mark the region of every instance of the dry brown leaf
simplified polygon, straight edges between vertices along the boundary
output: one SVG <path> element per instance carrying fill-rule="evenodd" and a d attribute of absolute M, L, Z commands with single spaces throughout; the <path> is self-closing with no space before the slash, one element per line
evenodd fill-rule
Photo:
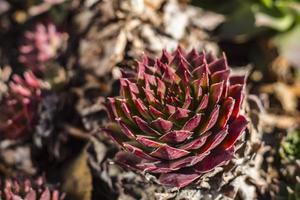
<path fill-rule="evenodd" d="M 276 97 L 280 102 L 284 110 L 288 112 L 294 112 L 297 110 L 298 100 L 298 99 L 300 92 L 299 84 L 293 85 L 289 85 L 285 83 L 281 82 L 276 82 L 276 83 L 265 85 L 260 89 L 261 92 L 270 94 L 274 94 Z"/>
<path fill-rule="evenodd" d="M 92 178 L 90 170 L 88 166 L 87 160 L 88 158 L 86 151 L 84 148 L 80 155 L 70 162 L 68 166 L 64 169 L 63 182 L 63 189 L 71 199 L 82 200 L 89 200 L 91 199 L 92 191 Z"/>
<path fill-rule="evenodd" d="M 16 169 L 22 172 L 24 172 L 28 174 L 34 174 L 38 171 L 37 170 L 33 163 L 31 155 L 32 151 L 29 144 L 18 144 L 18 142 L 10 140 L 4 140 L 0 142 L 0 161 L 5 165 L 14 170 Z"/>
<path fill-rule="evenodd" d="M 275 127 L 282 129 L 287 129 L 295 127 L 299 125 L 300 125 L 300 117 L 298 116 L 279 115 L 272 114 L 268 113 L 270 114 L 263 114 L 261 117 L 262 123 L 266 123 L 265 124 L 270 126 Z"/>
<path fill-rule="evenodd" d="M 102 76 L 126 58 L 138 58 L 144 52 L 154 55 L 159 54 L 163 48 L 170 50 L 174 50 L 179 43 L 186 48 L 190 49 L 194 47 L 198 49 L 206 49 L 214 53 L 218 52 L 218 48 L 216 44 L 210 40 L 207 31 L 216 28 L 222 21 L 224 17 L 213 13 L 204 11 L 200 9 L 175 0 L 168 1 L 164 0 L 149 1 L 143 0 L 114 0 L 110 1 L 104 1 L 91 8 L 82 8 L 75 18 L 75 23 L 83 36 L 79 44 L 79 63 L 82 68 L 98 76 Z M 201 21 L 202 17 L 207 23 Z"/>

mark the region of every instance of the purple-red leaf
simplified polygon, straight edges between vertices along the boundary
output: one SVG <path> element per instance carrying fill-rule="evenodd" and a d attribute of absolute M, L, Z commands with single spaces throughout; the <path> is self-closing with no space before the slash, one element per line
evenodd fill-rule
<path fill-rule="evenodd" d="M 212 134 L 206 141 L 204 145 L 205 146 L 202 146 L 200 150 L 197 151 L 197 155 L 200 155 L 208 152 L 209 151 L 210 151 L 220 144 L 224 139 L 227 136 L 228 132 L 228 128 L 226 128 L 216 133 L 212 133 Z"/>
<path fill-rule="evenodd" d="M 151 85 L 156 86 L 157 85 L 156 81 L 156 77 L 154 75 L 150 75 L 145 73 L 144 76 L 144 78 L 145 82 L 149 83 Z"/>
<path fill-rule="evenodd" d="M 169 64 L 171 59 L 171 55 L 164 49 L 163 49 L 161 58 L 160 59 L 161 62 L 165 64 Z"/>
<path fill-rule="evenodd" d="M 230 72 L 230 71 L 228 68 L 227 70 L 217 71 L 216 73 L 212 74 L 211 79 L 212 79 L 212 83 L 216 83 L 224 81 L 225 82 L 227 82 L 229 78 Z"/>
<path fill-rule="evenodd" d="M 192 76 L 192 75 L 189 70 L 188 67 L 188 63 L 186 63 L 186 61 L 182 58 L 180 58 L 179 61 L 178 66 L 178 70 L 177 68 L 176 74 L 178 74 L 179 78 L 180 76 L 182 80 L 185 84 L 189 82 L 189 81 Z"/>
<path fill-rule="evenodd" d="M 203 74 L 208 74 L 208 71 L 207 64 L 204 63 L 194 69 L 192 72 L 192 75 L 196 77 L 198 78 L 196 79 L 201 79 L 203 76 Z"/>
<path fill-rule="evenodd" d="M 134 139 L 135 137 L 134 133 L 130 130 L 124 122 L 122 122 L 120 118 L 117 118 L 116 120 L 119 124 L 123 133 L 129 138 Z"/>
<path fill-rule="evenodd" d="M 132 120 L 131 116 L 131 112 L 129 108 L 125 102 L 123 102 L 125 101 L 121 102 L 121 108 L 123 112 L 127 118 L 128 119 Z"/>
<path fill-rule="evenodd" d="M 221 145 L 224 150 L 231 148 L 232 146 L 236 141 L 239 137 L 244 131 L 246 128 L 248 123 L 245 117 L 241 115 L 235 119 L 229 126 L 228 133 L 228 135 L 224 140 Z"/>
<path fill-rule="evenodd" d="M 173 122 L 160 118 L 157 118 L 157 119 L 151 122 L 151 126 L 152 125 L 157 129 L 163 132 L 168 132 L 173 126 Z"/>
<path fill-rule="evenodd" d="M 228 68 L 228 66 L 227 61 L 225 57 L 219 59 L 214 61 L 208 65 L 208 68 L 211 74 L 212 74 L 218 71 L 227 70 Z"/>
<path fill-rule="evenodd" d="M 209 115 L 209 116 L 206 120 L 206 122 L 203 122 L 202 126 L 199 131 L 199 133 L 203 133 L 211 129 L 216 123 L 218 119 L 219 114 L 219 110 L 220 106 L 218 104 L 211 112 Z"/>
<path fill-rule="evenodd" d="M 189 142 L 179 147 L 182 149 L 187 150 L 194 150 L 198 149 L 204 145 L 207 139 L 211 134 L 211 132 L 207 132 L 201 135 L 197 138 L 192 138 L 194 139 Z"/>
<path fill-rule="evenodd" d="M 207 155 L 205 154 L 198 156 L 192 156 L 186 157 L 179 159 L 173 161 L 160 163 L 154 165 L 158 168 L 157 169 L 153 169 L 152 172 L 157 173 L 159 172 L 160 168 L 162 168 L 164 169 L 164 173 L 167 173 L 172 171 L 177 170 L 183 167 L 185 167 L 186 168 L 194 165 L 201 161 Z M 161 171 L 160 173 L 162 173 Z"/>
<path fill-rule="evenodd" d="M 216 167 L 223 165 L 225 162 L 229 161 L 232 157 L 234 152 L 234 148 L 231 148 L 227 150 L 216 150 L 211 153 L 210 156 L 206 156 L 202 161 L 197 164 L 196 164 L 194 168 L 196 172 L 201 173 L 203 173 L 208 172 L 212 170 Z"/>
<path fill-rule="evenodd" d="M 155 135 L 159 135 L 161 134 L 157 131 L 156 131 L 149 126 L 146 121 L 145 121 L 139 117 L 137 116 L 133 116 L 133 120 L 134 118 L 136 125 L 146 134 Z"/>
<path fill-rule="evenodd" d="M 146 153 L 141 149 L 128 143 L 123 143 L 123 147 L 129 152 L 130 152 L 139 157 L 143 159 L 150 160 L 148 161 L 153 161 L 157 160 L 157 159 L 153 157 Z"/>
<path fill-rule="evenodd" d="M 154 95 L 154 92 L 152 90 L 143 88 L 146 98 L 149 104 L 153 105 L 154 104 L 158 104 L 158 101 Z"/>
<path fill-rule="evenodd" d="M 149 106 L 149 110 L 150 114 L 154 117 L 152 118 L 158 118 L 163 116 L 164 114 L 160 111 L 151 105 Z"/>
<path fill-rule="evenodd" d="M 188 109 L 192 102 L 193 98 L 191 96 L 189 87 L 187 87 L 185 91 L 185 100 L 183 106 L 182 104 L 182 108 L 187 109 Z"/>
<path fill-rule="evenodd" d="M 239 114 L 240 109 L 242 101 L 243 101 L 244 97 L 244 87 L 245 86 L 237 84 L 239 85 L 230 86 L 228 95 L 234 99 L 235 99 L 235 103 L 232 113 L 231 119 L 235 119 Z"/>
<path fill-rule="evenodd" d="M 174 130 L 172 131 L 171 131 L 165 134 L 159 138 L 162 141 L 170 143 L 179 143 L 184 141 L 193 134 L 192 132 L 185 130 Z"/>
<path fill-rule="evenodd" d="M 210 92 L 211 104 L 214 105 L 218 103 L 221 98 L 221 97 L 223 90 L 223 86 L 224 82 L 222 81 L 223 82 L 216 83 L 211 85 L 210 88 Z"/>
<path fill-rule="evenodd" d="M 166 111 L 168 114 L 174 114 L 176 110 L 176 107 L 172 105 L 168 104 L 165 105 Z"/>
<path fill-rule="evenodd" d="M 158 142 L 154 140 L 153 141 L 154 137 L 152 137 L 141 135 L 137 135 L 136 140 L 147 147 L 156 148 L 161 146 L 163 144 L 159 142 Z"/>
<path fill-rule="evenodd" d="M 245 85 L 246 81 L 246 76 L 240 75 L 241 76 L 236 75 L 235 76 L 231 76 L 230 79 L 230 85 L 234 85 L 238 84 Z"/>
<path fill-rule="evenodd" d="M 198 79 L 194 81 L 193 80 L 192 85 L 193 89 L 195 93 L 194 97 L 196 98 L 194 99 L 199 99 L 201 97 L 202 93 L 202 89 L 200 83 L 200 81 L 202 80 Z"/>
<path fill-rule="evenodd" d="M 233 110 L 235 104 L 235 100 L 231 97 L 228 97 L 223 103 L 221 107 L 218 121 L 218 124 L 221 129 L 225 127 L 228 121 L 231 116 L 231 114 Z"/>
<path fill-rule="evenodd" d="M 176 108 L 176 110 L 169 118 L 169 120 L 174 121 L 182 119 L 188 117 L 188 116 L 190 112 L 189 110 L 181 108 Z"/>
<path fill-rule="evenodd" d="M 164 185 L 171 187 L 175 187 L 180 188 L 184 187 L 195 181 L 196 179 L 200 178 L 201 175 L 192 171 L 188 171 L 186 172 L 178 171 L 180 172 L 175 172 L 171 173 L 161 174 L 159 178 L 159 182 Z"/>
<path fill-rule="evenodd" d="M 203 52 L 201 52 L 197 57 L 192 60 L 191 64 L 192 64 L 194 69 L 198 67 L 204 65 L 202 64 L 206 63 L 205 57 L 205 53 Z"/>
<path fill-rule="evenodd" d="M 159 79 L 157 79 L 157 92 L 160 98 L 163 99 L 165 95 L 166 90 L 166 86 L 164 82 Z"/>
<path fill-rule="evenodd" d="M 199 126 L 201 119 L 201 118 L 203 114 L 196 114 L 195 116 L 190 119 L 184 124 L 183 129 L 184 130 L 192 131 L 197 127 Z"/>
<path fill-rule="evenodd" d="M 197 50 L 193 48 L 186 56 L 187 57 L 185 57 L 188 62 L 194 65 L 195 65 L 194 60 L 198 58 L 199 56 L 199 54 Z"/>
<path fill-rule="evenodd" d="M 172 147 L 166 144 L 158 148 L 154 151 L 149 154 L 154 157 L 168 160 L 172 160 L 180 158 L 189 154 L 189 152 L 185 150 L 180 149 Z"/>
<path fill-rule="evenodd" d="M 196 112 L 199 112 L 207 108 L 209 102 L 209 98 L 208 94 L 205 94 L 202 98 L 196 110 Z"/>
<path fill-rule="evenodd" d="M 147 109 L 147 107 L 146 107 L 141 99 L 136 99 L 134 102 L 135 106 L 140 114 L 142 116 L 146 119 L 151 119 L 151 117 Z"/>

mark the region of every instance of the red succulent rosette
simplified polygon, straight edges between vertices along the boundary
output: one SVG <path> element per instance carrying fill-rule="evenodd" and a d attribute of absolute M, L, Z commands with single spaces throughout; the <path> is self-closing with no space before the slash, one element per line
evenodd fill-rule
<path fill-rule="evenodd" d="M 219 59 L 214 58 L 211 54 L 194 50 L 187 53 L 179 47 L 172 55 L 164 50 L 160 59 L 153 60 L 146 56 L 138 64 L 137 74 L 121 78 L 121 97 L 109 98 L 107 104 L 108 112 L 113 123 L 107 126 L 104 130 L 126 151 L 120 151 L 116 156 L 116 160 L 127 167 L 157 175 L 161 184 L 166 186 L 182 188 L 196 181 L 204 174 L 219 166 L 225 165 L 233 157 L 235 150 L 235 143 L 246 128 L 247 122 L 245 116 L 240 114 L 241 105 L 245 95 L 245 76 L 232 76 L 225 56 Z"/>
<path fill-rule="evenodd" d="M 0 133 L 3 133 L 6 138 L 12 139 L 16 139 L 24 136 L 30 132 L 36 120 L 38 105 L 41 99 L 41 88 L 42 86 L 40 80 L 38 80 L 32 72 L 28 71 L 29 72 L 25 72 L 23 78 L 18 75 L 14 75 L 12 79 L 13 79 L 9 84 L 9 89 L 7 93 L 2 100 L 0 107 L 1 111 L 0 118 Z"/>
<path fill-rule="evenodd" d="M 63 32 L 58 31 L 57 26 L 51 22 L 45 23 L 36 23 L 33 30 L 29 30 L 25 32 L 23 37 L 22 44 L 19 48 L 20 55 L 18 60 L 27 67 L 29 67 L 32 71 L 37 72 L 44 72 L 46 69 L 45 63 L 52 59 L 56 58 L 59 51 L 63 43 L 66 38 L 66 33 L 61 33 Z"/>

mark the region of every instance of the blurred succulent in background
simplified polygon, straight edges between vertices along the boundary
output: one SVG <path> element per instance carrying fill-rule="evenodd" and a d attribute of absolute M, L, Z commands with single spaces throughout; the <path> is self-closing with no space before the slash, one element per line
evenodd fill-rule
<path fill-rule="evenodd" d="M 63 33 L 57 30 L 57 28 L 55 24 L 51 22 L 45 23 L 37 23 L 32 31 L 26 31 L 24 35 L 23 42 L 19 49 L 20 52 L 19 61 L 29 68 L 35 72 L 42 72 L 46 70 L 46 63 L 51 60 L 56 58 L 63 44 L 67 37 L 66 33 Z"/>
<path fill-rule="evenodd" d="M 288 196 L 287 198 L 283 198 L 283 199 L 287 199 L 288 198 L 290 200 L 299 200 L 300 198 L 300 177 L 298 176 L 296 176 L 296 182 L 293 182 L 295 183 L 290 185 L 292 186 L 288 188 Z"/>
<path fill-rule="evenodd" d="M 278 200 L 279 199 L 285 199 L 296 200 L 300 199 L 300 175 L 299 177 L 300 171 L 300 130 L 299 128 L 288 132 L 288 133 L 281 143 L 281 146 L 279 150 L 281 158 L 281 161 L 282 165 L 280 170 L 283 176 L 284 183 L 282 180 L 279 196 Z"/>
<path fill-rule="evenodd" d="M 256 20 L 255 22 L 256 26 L 265 26 L 274 29 L 278 31 L 286 31 L 294 26 L 297 21 L 299 21 L 300 12 L 299 5 L 300 2 L 297 0 L 260 0 L 260 3 L 254 4 L 253 8 L 252 8 L 255 14 L 255 18 Z"/>
<path fill-rule="evenodd" d="M 62 200 L 65 198 L 65 194 L 62 193 L 55 189 L 51 189 L 45 184 L 44 179 L 41 177 L 34 181 L 26 178 L 9 179 L 3 180 L 3 182 L 0 181 L 0 199 L 13 200 L 25 199 L 26 200 Z"/>
<path fill-rule="evenodd" d="M 285 159 L 299 160 L 300 158 L 300 129 L 298 129 L 288 133 L 288 135 L 284 139 L 281 144 L 281 148 L 280 150 L 281 156 Z"/>
<path fill-rule="evenodd" d="M 23 78 L 17 75 L 13 75 L 12 80 L 9 84 L 9 88 L 7 92 L 3 98 L 1 102 L 1 110 L 0 119 L 1 123 L 0 128 L 0 133 L 6 137 L 12 139 L 16 139 L 24 136 L 28 134 L 33 129 L 33 125 L 36 121 L 36 117 L 38 105 L 41 99 L 41 94 L 42 84 L 40 80 L 36 78 L 32 72 L 28 71 L 24 73 Z"/>
<path fill-rule="evenodd" d="M 111 120 L 115 122 L 110 124 L 104 129 L 125 151 L 121 151 L 115 156 L 118 162 L 128 167 L 158 175 L 160 184 L 168 186 L 181 188 L 188 185 L 197 180 L 203 175 L 219 166 L 225 165 L 233 156 L 235 152 L 235 143 L 246 128 L 247 121 L 244 115 L 240 114 L 241 105 L 245 95 L 245 77 L 231 75 L 225 56 L 216 60 L 210 53 L 198 53 L 195 49 L 187 53 L 179 47 L 172 55 L 164 50 L 160 59 L 153 60 L 146 56 L 138 64 L 137 73 L 130 73 L 121 79 L 121 96 L 108 99 L 107 107 Z"/>

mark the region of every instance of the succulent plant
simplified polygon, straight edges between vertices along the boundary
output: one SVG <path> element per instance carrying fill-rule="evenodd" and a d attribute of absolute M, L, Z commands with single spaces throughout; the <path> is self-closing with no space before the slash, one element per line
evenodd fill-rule
<path fill-rule="evenodd" d="M 22 137 L 29 133 L 33 128 L 34 122 L 35 124 L 38 105 L 39 101 L 40 103 L 41 96 L 42 82 L 30 71 L 24 72 L 23 78 L 18 75 L 13 75 L 12 79 L 9 83 L 9 88 L 7 92 L 1 102 L 0 108 L 1 110 L 0 119 L 1 123 L 0 128 L 0 133 L 3 133 L 5 138 L 16 139 Z"/>
<path fill-rule="evenodd" d="M 280 171 L 284 181 L 281 182 L 281 189 L 278 195 L 280 198 L 277 199 L 287 199 L 287 195 L 289 200 L 298 200 L 300 197 L 300 175 L 299 177 L 300 171 L 300 130 L 298 127 L 294 130 L 289 131 L 285 138 L 283 138 L 279 151 L 281 158 L 281 164 Z"/>
<path fill-rule="evenodd" d="M 28 200 L 62 200 L 65 198 L 65 194 L 60 193 L 58 190 L 48 188 L 45 184 L 45 183 L 42 177 L 41 177 L 34 181 L 25 178 L 11 179 L 6 179 L 2 185 L 0 181 L 0 199 L 13 200 L 19 200 L 23 199 Z"/>
<path fill-rule="evenodd" d="M 58 31 L 56 25 L 50 22 L 45 23 L 37 23 L 32 31 L 26 31 L 24 35 L 23 42 L 19 49 L 20 53 L 19 60 L 22 63 L 27 67 L 28 67 L 33 71 L 44 71 L 46 68 L 45 63 L 56 57 L 58 52 L 62 46 L 63 42 L 65 39 L 66 34 Z"/>
<path fill-rule="evenodd" d="M 246 117 L 239 112 L 245 95 L 245 77 L 231 75 L 225 55 L 219 59 L 214 58 L 210 53 L 200 52 L 193 50 L 187 53 L 179 47 L 171 54 L 164 50 L 160 59 L 153 60 L 145 55 L 142 61 L 138 63 L 137 73 L 126 73 L 120 80 L 121 88 L 120 97 L 108 98 L 107 109 L 112 122 L 104 128 L 111 138 L 120 145 L 126 151 L 120 151 L 116 156 L 116 161 L 127 167 L 157 175 L 160 184 L 167 186 L 181 188 L 197 181 L 203 175 L 219 166 L 225 165 L 233 156 L 235 152 L 235 143 L 246 128 L 247 124 Z"/>

